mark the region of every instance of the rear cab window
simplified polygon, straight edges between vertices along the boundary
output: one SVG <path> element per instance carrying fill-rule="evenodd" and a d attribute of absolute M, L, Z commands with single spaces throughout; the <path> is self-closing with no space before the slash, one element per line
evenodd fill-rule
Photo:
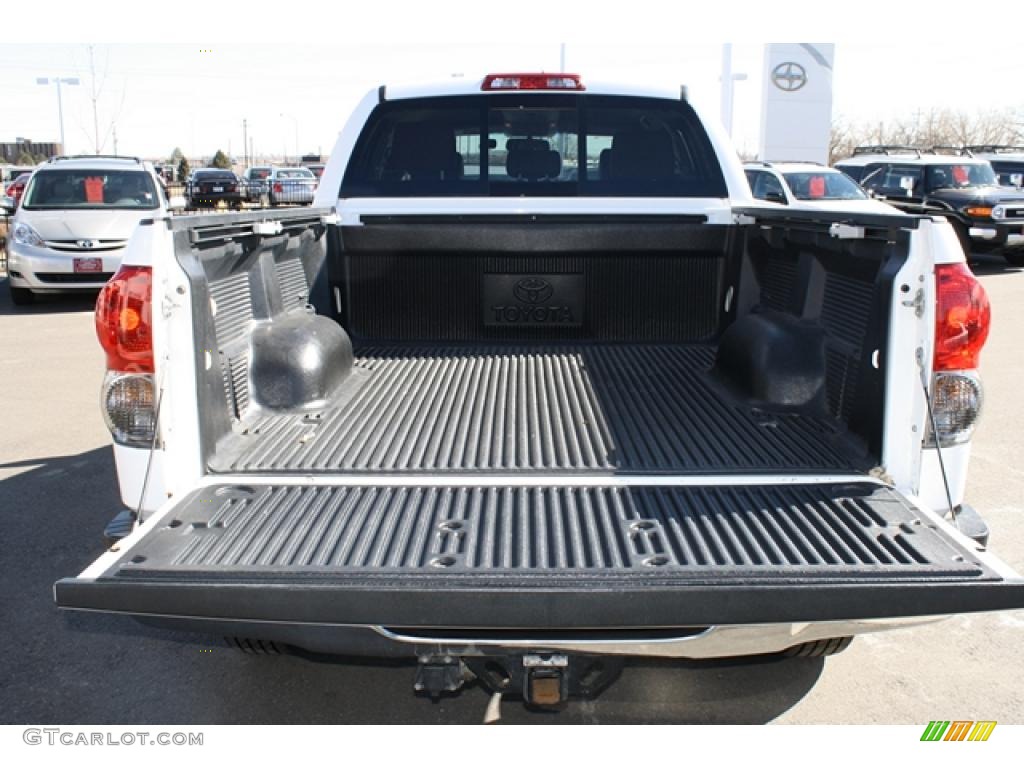
<path fill-rule="evenodd" d="M 382 103 L 374 110 L 356 144 L 339 191 L 339 197 L 489 196 L 636 196 L 727 197 L 726 185 L 716 156 L 698 117 L 686 102 L 647 98 L 586 95 L 500 93 L 496 94 L 402 100 Z"/>

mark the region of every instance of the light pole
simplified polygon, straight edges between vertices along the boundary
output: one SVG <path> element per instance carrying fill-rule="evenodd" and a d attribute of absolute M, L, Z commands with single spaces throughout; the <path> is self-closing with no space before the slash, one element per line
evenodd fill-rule
<path fill-rule="evenodd" d="M 80 83 L 79 78 L 73 77 L 66 77 L 64 78 L 58 77 L 56 78 L 36 78 L 37 85 L 48 85 L 52 82 L 56 84 L 57 88 L 59 117 L 60 125 L 61 152 L 66 152 L 62 107 L 61 84 L 78 86 Z"/>
<path fill-rule="evenodd" d="M 748 75 L 741 73 L 732 73 L 732 43 L 723 44 L 723 54 L 721 79 L 721 112 L 722 122 L 730 138 L 732 134 L 734 91 L 734 82 L 746 80 Z"/>
<path fill-rule="evenodd" d="M 298 122 L 295 117 L 281 112 L 280 116 L 283 118 L 287 118 L 293 121 L 295 133 L 295 160 L 296 166 L 299 162 L 300 157 L 299 150 L 299 143 Z"/>

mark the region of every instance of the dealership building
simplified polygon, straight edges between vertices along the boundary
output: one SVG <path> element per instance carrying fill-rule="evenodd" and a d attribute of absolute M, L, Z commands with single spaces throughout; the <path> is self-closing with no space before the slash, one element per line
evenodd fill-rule
<path fill-rule="evenodd" d="M 34 142 L 28 139 L 18 138 L 13 142 L 0 143 L 0 162 L 15 164 L 20 156 L 24 151 L 36 157 L 41 155 L 49 158 L 63 153 L 63 146 L 58 142 Z"/>

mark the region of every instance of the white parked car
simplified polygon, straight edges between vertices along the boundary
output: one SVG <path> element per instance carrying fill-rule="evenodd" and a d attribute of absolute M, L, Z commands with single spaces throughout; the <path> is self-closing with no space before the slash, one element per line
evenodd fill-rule
<path fill-rule="evenodd" d="M 804 162 L 770 163 L 766 162 L 749 162 L 744 165 L 744 171 L 751 188 L 753 197 L 760 200 L 798 208 L 893 215 L 897 210 L 885 203 L 871 199 L 858 184 L 843 172 L 816 163 Z"/>
<path fill-rule="evenodd" d="M 125 247 L 139 221 L 156 216 L 171 207 L 152 165 L 135 158 L 101 156 L 55 157 L 34 173 L 9 224 L 8 253 L 9 287 L 13 304 L 22 305 L 32 303 L 36 294 L 100 289 L 118 269 Z M 4 197 L 0 205 L 9 210 L 15 210 L 14 200 Z"/>

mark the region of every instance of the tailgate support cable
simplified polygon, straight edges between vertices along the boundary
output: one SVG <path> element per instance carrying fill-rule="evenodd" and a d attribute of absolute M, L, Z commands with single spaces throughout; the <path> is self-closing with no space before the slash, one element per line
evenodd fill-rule
<path fill-rule="evenodd" d="M 154 432 L 147 458 L 146 468 L 138 503 L 134 516 L 137 525 L 143 523 L 142 510 L 152 470 L 152 462 L 159 438 L 159 430 L 162 401 L 164 389 L 163 379 L 166 373 L 166 359 L 161 371 L 160 381 L 157 386 L 156 401 L 154 413 Z"/>
<path fill-rule="evenodd" d="M 957 529 L 960 530 L 957 513 L 953 504 L 946 470 L 944 464 L 937 425 L 927 384 L 923 356 L 923 348 L 918 347 L 916 351 L 916 357 L 930 425 L 935 442 L 935 447 L 949 512 Z"/>

